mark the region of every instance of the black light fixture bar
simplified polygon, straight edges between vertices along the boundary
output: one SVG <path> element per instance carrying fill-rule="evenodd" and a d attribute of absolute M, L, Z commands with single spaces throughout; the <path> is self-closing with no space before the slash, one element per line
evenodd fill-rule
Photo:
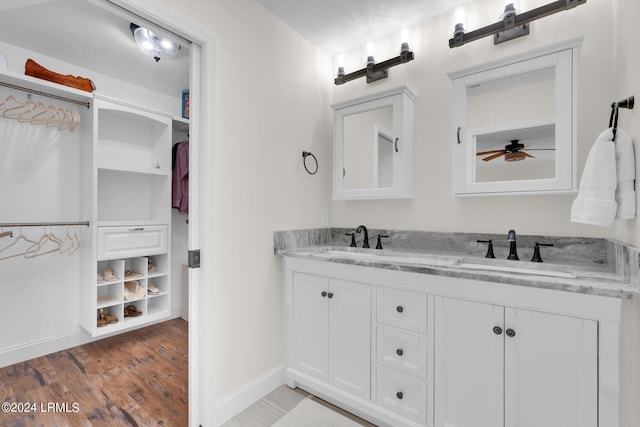
<path fill-rule="evenodd" d="M 369 83 L 388 77 L 388 68 L 414 60 L 414 53 L 409 50 L 404 51 L 398 56 L 379 63 L 371 64 L 364 68 L 347 74 L 339 74 L 334 80 L 335 85 L 341 85 L 355 79 L 366 76 L 367 78 L 367 83 Z"/>
<path fill-rule="evenodd" d="M 449 48 L 459 47 L 467 43 L 508 30 L 514 27 L 524 26 L 530 22 L 565 10 L 571 9 L 587 2 L 587 0 L 558 0 L 550 3 L 520 14 L 516 14 L 513 20 L 513 24 L 507 25 L 506 21 L 500 21 L 470 32 L 461 32 L 454 34 L 454 38 L 449 39 Z"/>

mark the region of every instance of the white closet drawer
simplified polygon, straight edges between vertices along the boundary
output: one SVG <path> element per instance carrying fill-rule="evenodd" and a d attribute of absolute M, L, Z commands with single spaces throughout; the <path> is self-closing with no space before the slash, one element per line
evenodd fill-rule
<path fill-rule="evenodd" d="M 427 295 L 415 292 L 387 288 L 377 287 L 377 319 L 378 323 L 396 327 L 416 332 L 427 333 Z"/>
<path fill-rule="evenodd" d="M 166 225 L 158 226 L 138 226 L 116 227 L 98 227 L 98 259 L 107 259 L 167 253 L 168 249 L 168 234 Z"/>
<path fill-rule="evenodd" d="M 426 336 L 389 327 L 377 326 L 377 362 L 385 367 L 392 368 L 423 379 L 427 379 L 427 343 Z"/>
<path fill-rule="evenodd" d="M 422 424 L 426 424 L 427 420 L 427 382 L 384 368 L 377 368 L 377 403 L 394 412 L 402 416 Z"/>

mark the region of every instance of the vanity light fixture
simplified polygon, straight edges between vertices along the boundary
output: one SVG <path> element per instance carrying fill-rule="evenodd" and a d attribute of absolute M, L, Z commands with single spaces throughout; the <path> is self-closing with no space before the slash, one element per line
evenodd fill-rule
<path fill-rule="evenodd" d="M 137 45 L 144 53 L 154 58 L 157 63 L 162 59 L 166 59 L 174 57 L 180 49 L 180 45 L 174 41 L 165 37 L 162 37 L 147 29 L 131 22 L 130 28 Z"/>
<path fill-rule="evenodd" d="M 368 83 L 383 79 L 388 77 L 388 68 L 414 60 L 414 53 L 410 50 L 408 42 L 402 42 L 400 55 L 396 57 L 387 60 L 380 63 L 375 63 L 374 56 L 370 54 L 367 58 L 367 66 L 364 68 L 345 75 L 344 66 L 339 66 L 337 76 L 334 80 L 335 85 L 341 85 L 349 81 L 366 76 Z"/>
<path fill-rule="evenodd" d="M 467 43 L 492 35 L 494 36 L 494 44 L 501 43 L 514 38 L 529 34 L 529 23 L 535 20 L 566 10 L 571 9 L 581 4 L 585 4 L 587 0 L 557 0 L 529 11 L 521 13 L 517 13 L 513 4 L 507 4 L 503 13 L 500 21 L 470 32 L 465 32 L 464 27 L 462 23 L 456 23 L 453 36 L 449 41 L 449 48 L 459 47 Z"/>

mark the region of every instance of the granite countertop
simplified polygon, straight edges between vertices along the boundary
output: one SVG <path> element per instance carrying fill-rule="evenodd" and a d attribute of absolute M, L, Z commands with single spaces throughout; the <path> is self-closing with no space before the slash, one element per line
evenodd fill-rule
<path fill-rule="evenodd" d="M 547 250 L 550 259 L 542 263 L 506 260 L 496 252 L 497 259 L 484 258 L 484 252 L 476 250 L 471 252 L 441 242 L 449 237 L 437 236 L 440 240 L 439 249 L 422 247 L 403 248 L 399 247 L 390 247 L 382 250 L 351 247 L 334 238 L 306 239 L 293 239 L 302 244 L 282 244 L 282 235 L 275 237 L 275 254 L 282 256 L 416 273 L 484 281 L 627 299 L 640 299 L 640 288 L 635 276 L 637 272 L 633 271 L 625 260 L 633 256 L 637 259 L 638 255 L 622 245 L 598 239 L 582 244 L 582 255 L 577 255 L 574 249 L 570 257 L 555 256 Z M 594 251 L 601 246 L 605 249 L 595 257 Z M 568 246 L 575 248 L 576 242 L 572 240 Z M 433 241 L 434 237 L 432 232 L 429 236 Z M 342 234 L 341 230 L 333 236 Z M 290 231 L 286 239 L 291 237 Z"/>

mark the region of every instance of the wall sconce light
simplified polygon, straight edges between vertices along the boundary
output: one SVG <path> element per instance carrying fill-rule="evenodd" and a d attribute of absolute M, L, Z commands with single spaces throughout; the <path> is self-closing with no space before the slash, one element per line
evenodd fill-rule
<path fill-rule="evenodd" d="M 534 9 L 530 11 L 518 14 L 512 4 L 507 4 L 503 13 L 500 21 L 470 32 L 465 32 L 463 25 L 456 23 L 453 36 L 449 41 L 449 48 L 458 47 L 472 41 L 478 40 L 487 36 L 494 35 L 494 44 L 501 43 L 514 38 L 529 34 L 529 23 L 533 21 L 586 3 L 587 0 L 558 0 Z"/>
<path fill-rule="evenodd" d="M 375 63 L 374 56 L 368 54 L 366 67 L 348 74 L 345 74 L 343 66 L 339 66 L 337 76 L 334 80 L 335 85 L 341 85 L 349 81 L 366 76 L 367 78 L 367 84 L 388 77 L 388 68 L 414 60 L 414 53 L 410 50 L 408 42 L 403 42 L 401 45 L 401 51 L 399 56 L 387 60 L 380 63 Z"/>
<path fill-rule="evenodd" d="M 147 29 L 131 23 L 130 28 L 137 45 L 146 55 L 153 57 L 157 63 L 161 59 L 167 59 L 175 56 L 180 49 L 180 45 L 174 41 L 164 37 L 159 36 Z"/>

